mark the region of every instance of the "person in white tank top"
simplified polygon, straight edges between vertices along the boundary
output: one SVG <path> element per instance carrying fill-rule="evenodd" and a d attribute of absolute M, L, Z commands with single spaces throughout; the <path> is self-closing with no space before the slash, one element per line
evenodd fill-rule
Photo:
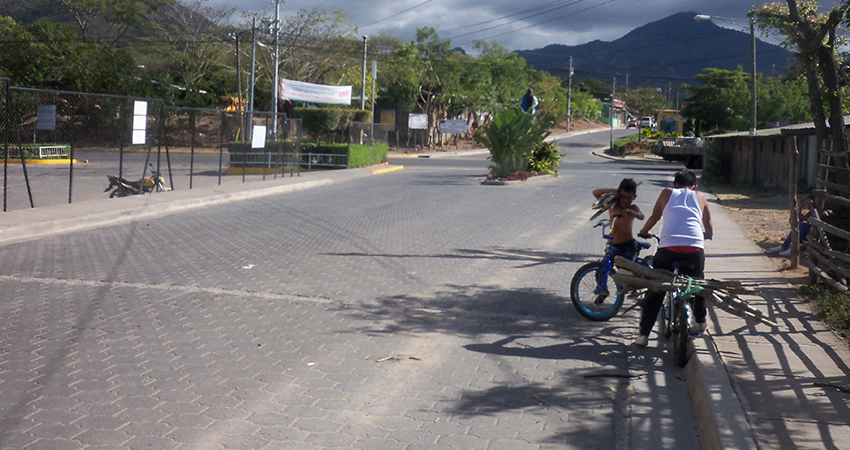
<path fill-rule="evenodd" d="M 653 268 L 672 270 L 672 264 L 676 261 L 692 262 L 694 267 L 680 272 L 689 276 L 703 278 L 705 261 L 704 242 L 713 237 L 713 227 L 707 201 L 703 193 L 696 190 L 697 183 L 695 174 L 686 168 L 676 173 L 672 188 L 665 188 L 659 196 L 651 214 L 637 235 L 644 237 L 652 236 L 649 230 L 663 218 L 663 226 L 659 236 L 659 247 L 653 259 Z M 645 347 L 664 299 L 664 292 L 653 292 L 647 296 L 642 308 L 639 333 L 633 344 Z M 696 321 L 696 331 L 705 331 L 707 314 L 704 298 L 696 294 L 694 298 L 694 317 Z"/>

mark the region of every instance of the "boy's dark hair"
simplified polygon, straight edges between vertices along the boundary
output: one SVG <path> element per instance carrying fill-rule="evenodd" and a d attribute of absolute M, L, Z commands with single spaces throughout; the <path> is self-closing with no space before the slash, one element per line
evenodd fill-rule
<path fill-rule="evenodd" d="M 692 171 L 688 169 L 682 169 L 675 174 L 674 179 L 674 185 L 681 187 L 688 187 L 695 186 L 697 183 L 696 175 Z"/>
<path fill-rule="evenodd" d="M 618 189 L 620 191 L 636 194 L 637 185 L 635 181 L 631 178 L 624 178 L 621 182 Z"/>

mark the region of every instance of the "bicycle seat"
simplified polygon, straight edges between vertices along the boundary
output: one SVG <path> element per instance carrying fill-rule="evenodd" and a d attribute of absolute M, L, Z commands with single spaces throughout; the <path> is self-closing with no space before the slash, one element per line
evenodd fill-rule
<path fill-rule="evenodd" d="M 683 268 L 686 270 L 692 269 L 695 267 L 695 263 L 691 261 L 675 261 L 672 263 L 672 267 L 674 270 L 678 268 Z"/>
<path fill-rule="evenodd" d="M 643 249 L 649 249 L 652 245 L 651 243 L 642 241 L 636 241 L 639 246 Z"/>

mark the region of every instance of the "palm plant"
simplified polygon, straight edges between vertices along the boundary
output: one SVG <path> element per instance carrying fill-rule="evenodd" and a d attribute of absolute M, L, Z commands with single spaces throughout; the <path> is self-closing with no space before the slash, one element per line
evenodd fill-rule
<path fill-rule="evenodd" d="M 476 141 L 485 146 L 490 152 L 490 159 L 493 163 L 488 169 L 497 177 L 506 177 L 515 172 L 526 171 L 529 167 L 529 162 L 534 152 L 550 134 L 547 125 L 540 124 L 533 115 L 527 113 L 518 108 L 507 109 L 496 115 L 488 126 L 480 128 L 474 137 Z"/>

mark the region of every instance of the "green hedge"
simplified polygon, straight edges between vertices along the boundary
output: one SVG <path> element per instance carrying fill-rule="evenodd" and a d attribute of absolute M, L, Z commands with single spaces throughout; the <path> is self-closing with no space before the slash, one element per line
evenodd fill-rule
<path fill-rule="evenodd" d="M 388 143 L 379 143 L 374 145 L 350 145 L 349 160 L 349 168 L 355 168 L 378 164 L 386 160 L 388 152 Z"/>
<path fill-rule="evenodd" d="M 302 142 L 301 151 L 303 153 L 337 154 L 347 154 L 348 150 L 348 144 L 333 144 L 305 143 Z"/>
<path fill-rule="evenodd" d="M 338 131 L 347 131 L 349 126 L 355 122 L 370 122 L 370 111 L 364 110 L 345 108 L 294 108 L 293 117 L 302 119 L 302 128 L 313 133 L 328 133 Z"/>

